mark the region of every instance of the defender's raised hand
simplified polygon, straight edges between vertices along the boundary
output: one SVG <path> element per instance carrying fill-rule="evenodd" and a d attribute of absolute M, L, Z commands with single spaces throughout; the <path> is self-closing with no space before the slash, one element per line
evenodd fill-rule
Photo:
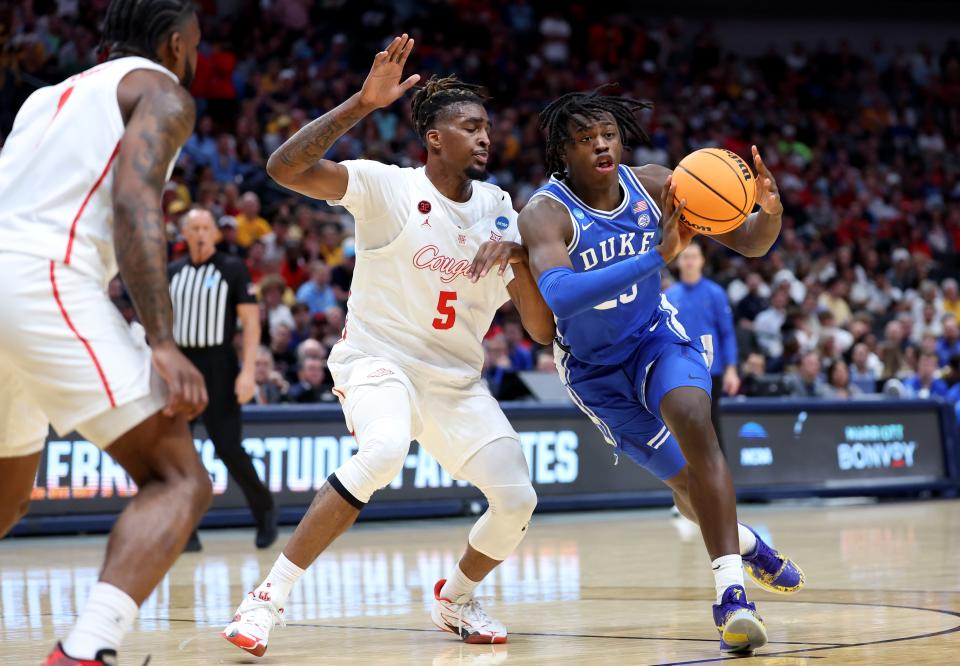
<path fill-rule="evenodd" d="M 417 73 L 400 82 L 400 78 L 407 60 L 414 47 L 414 40 L 405 34 L 394 38 L 386 50 L 382 51 L 375 56 L 373 64 L 359 94 L 361 104 L 372 109 L 386 107 L 401 97 L 421 79 Z"/>
<path fill-rule="evenodd" d="M 778 188 L 775 179 L 767 168 L 762 159 L 756 145 L 753 145 L 751 150 L 757 174 L 757 188 L 756 201 L 764 212 L 770 215 L 780 215 L 783 211 L 783 206 L 781 202 Z"/>

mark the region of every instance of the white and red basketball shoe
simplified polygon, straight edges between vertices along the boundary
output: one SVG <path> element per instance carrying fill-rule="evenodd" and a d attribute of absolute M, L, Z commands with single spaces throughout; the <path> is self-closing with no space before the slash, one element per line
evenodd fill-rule
<path fill-rule="evenodd" d="M 226 626 L 222 633 L 223 637 L 232 644 L 258 657 L 263 656 L 266 650 L 270 631 L 278 624 L 284 626 L 284 621 L 282 615 L 284 609 L 278 609 L 270 600 L 259 600 L 251 591 L 238 608 L 231 623 Z"/>
<path fill-rule="evenodd" d="M 458 602 L 440 597 L 440 592 L 446 581 L 442 579 L 436 583 L 434 590 L 435 600 L 431 614 L 434 624 L 443 631 L 458 635 L 463 642 L 474 644 L 501 644 L 507 642 L 507 629 L 502 623 L 488 616 L 473 597 Z"/>

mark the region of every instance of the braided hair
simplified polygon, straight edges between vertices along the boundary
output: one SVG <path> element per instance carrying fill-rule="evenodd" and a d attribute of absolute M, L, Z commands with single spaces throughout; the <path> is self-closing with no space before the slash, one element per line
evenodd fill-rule
<path fill-rule="evenodd" d="M 156 61 L 156 51 L 161 42 L 179 25 L 181 21 L 196 11 L 193 0 L 111 0 L 106 13 L 100 50 L 109 54 L 137 55 Z"/>
<path fill-rule="evenodd" d="M 481 86 L 466 83 L 461 81 L 455 76 L 450 76 L 440 78 L 433 76 L 422 86 L 418 88 L 411 101 L 412 118 L 419 136 L 424 140 L 429 129 L 434 127 L 438 119 L 445 110 L 454 105 L 462 103 L 472 103 L 483 104 L 486 98 L 483 94 Z"/>
<path fill-rule="evenodd" d="M 540 129 L 546 133 L 546 158 L 548 174 L 564 174 L 565 168 L 563 144 L 572 138 L 568 126 L 571 121 L 578 126 L 582 126 L 584 120 L 599 120 L 604 113 L 611 114 L 619 129 L 622 143 L 627 144 L 637 141 L 647 143 L 649 139 L 637 117 L 637 113 L 644 109 L 652 108 L 652 103 L 622 96 L 607 96 L 602 93 L 609 85 L 590 92 L 574 92 L 563 95 L 544 108 L 540 115 Z"/>

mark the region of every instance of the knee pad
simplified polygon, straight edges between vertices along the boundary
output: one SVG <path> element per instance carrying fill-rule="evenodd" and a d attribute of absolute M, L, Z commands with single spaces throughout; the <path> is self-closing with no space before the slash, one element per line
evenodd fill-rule
<path fill-rule="evenodd" d="M 482 489 L 490 504 L 487 511 L 474 526 L 469 535 L 468 542 L 475 550 L 495 560 L 504 560 L 513 552 L 525 536 L 530 520 L 537 503 L 536 492 L 529 482 L 523 484 L 491 486 Z"/>
<path fill-rule="evenodd" d="M 389 418 L 384 418 L 372 422 L 357 434 L 358 451 L 333 474 L 345 490 L 361 505 L 367 503 L 375 491 L 386 486 L 402 471 L 410 446 L 410 442 L 402 425 Z"/>

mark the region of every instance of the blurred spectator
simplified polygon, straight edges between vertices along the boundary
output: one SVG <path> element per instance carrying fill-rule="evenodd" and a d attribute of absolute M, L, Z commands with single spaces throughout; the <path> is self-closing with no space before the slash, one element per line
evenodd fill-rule
<path fill-rule="evenodd" d="M 785 377 L 790 394 L 795 397 L 812 398 L 826 397 L 829 391 L 821 375 L 821 360 L 817 352 L 807 352 L 802 358 L 799 369 L 795 372 L 789 374 Z"/>
<path fill-rule="evenodd" d="M 768 357 L 779 358 L 783 352 L 783 342 L 781 331 L 786 319 L 786 308 L 789 301 L 789 295 L 785 289 L 777 289 L 771 296 L 769 307 L 758 314 L 754 323 L 754 331 L 758 345 Z"/>
<path fill-rule="evenodd" d="M 345 325 L 345 310 L 335 303 L 324 311 L 325 326 L 324 327 L 322 341 L 327 347 L 331 347 L 335 344 L 342 338 Z"/>
<path fill-rule="evenodd" d="M 497 398 L 506 373 L 511 373 L 514 369 L 510 360 L 508 344 L 506 338 L 503 333 L 498 333 L 484 340 L 485 357 L 482 374 L 492 394 Z"/>
<path fill-rule="evenodd" d="M 270 327 L 270 350 L 274 359 L 276 371 L 282 375 L 286 375 L 290 369 L 295 367 L 297 362 L 297 356 L 294 348 L 292 344 L 291 328 L 282 322 Z"/>
<path fill-rule="evenodd" d="M 237 231 L 237 243 L 243 247 L 249 247 L 255 240 L 266 239 L 272 235 L 272 230 L 267 220 L 260 216 L 260 198 L 253 192 L 246 192 L 240 199 L 240 213 L 236 215 Z"/>
<path fill-rule="evenodd" d="M 853 347 L 851 357 L 851 364 L 849 368 L 850 382 L 865 393 L 873 393 L 877 391 L 879 378 L 882 371 L 883 365 L 879 358 L 869 350 L 866 344 L 858 343 Z"/>
<path fill-rule="evenodd" d="M 948 386 L 944 381 L 936 376 L 939 365 L 936 353 L 928 352 L 922 352 L 919 356 L 917 363 L 917 372 L 904 380 L 903 384 L 907 391 L 907 396 L 919 398 L 944 397 L 948 394 Z"/>
<path fill-rule="evenodd" d="M 283 303 L 284 294 L 286 290 L 286 285 L 278 275 L 267 275 L 260 283 L 260 298 L 265 308 L 267 327 L 271 334 L 275 326 L 282 325 L 286 326 L 289 332 L 295 328 L 295 323 L 289 307 Z"/>
<path fill-rule="evenodd" d="M 297 290 L 296 297 L 298 302 L 307 304 L 312 315 L 323 312 L 328 308 L 337 304 L 337 298 L 330 284 L 331 274 L 330 268 L 321 261 L 313 261 L 310 267 L 310 280 L 306 282 Z"/>
<path fill-rule="evenodd" d="M 218 226 L 220 233 L 220 239 L 217 245 L 217 250 L 231 256 L 242 258 L 246 257 L 246 251 L 236 242 L 237 230 L 237 223 L 235 217 L 228 215 L 222 215 L 218 221 Z"/>
<path fill-rule="evenodd" d="M 554 354 L 552 349 L 541 349 L 536 356 L 536 371 L 554 374 L 558 373 Z"/>
<path fill-rule="evenodd" d="M 503 328 L 503 333 L 507 346 L 511 367 L 515 370 L 520 371 L 533 369 L 533 360 L 532 345 L 526 338 L 522 324 L 518 316 L 510 316 L 504 319 Z"/>
<path fill-rule="evenodd" d="M 309 278 L 309 274 L 298 242 L 292 241 L 288 241 L 284 249 L 284 255 L 280 265 L 280 274 L 290 289 L 296 292 Z"/>
<path fill-rule="evenodd" d="M 195 133 L 188 139 L 183 148 L 183 154 L 189 157 L 196 166 L 203 167 L 212 165 L 216 158 L 217 152 L 217 142 L 213 136 L 213 120 L 205 114 L 200 119 Z"/>
<path fill-rule="evenodd" d="M 851 382 L 851 377 L 846 363 L 841 358 L 832 362 L 828 367 L 826 373 L 826 386 L 824 392 L 824 397 L 832 399 L 845 400 L 862 394 L 863 392 L 859 386 Z"/>
<path fill-rule="evenodd" d="M 298 302 L 290 307 L 294 322 L 294 326 L 291 332 L 292 342 L 292 347 L 297 348 L 305 340 L 311 337 L 312 328 L 311 324 L 312 318 L 309 308 L 305 303 Z"/>
<path fill-rule="evenodd" d="M 952 314 L 945 314 L 942 319 L 942 326 L 943 334 L 937 339 L 936 346 L 936 351 L 938 358 L 939 366 L 944 367 L 950 364 L 950 361 L 953 356 L 960 355 L 960 326 L 956 317 Z"/>
<path fill-rule="evenodd" d="M 952 314 L 955 318 L 960 319 L 960 291 L 957 280 L 952 278 L 948 278 L 943 281 L 942 286 L 943 295 L 942 300 L 943 311 L 948 314 Z"/>
<path fill-rule="evenodd" d="M 323 226 L 320 236 L 319 251 L 320 257 L 325 264 L 331 268 L 338 266 L 343 261 L 344 251 L 341 244 L 341 233 L 335 225 L 329 224 Z"/>
<path fill-rule="evenodd" d="M 255 376 L 256 390 L 251 404 L 276 404 L 283 401 L 289 388 L 288 384 L 280 373 L 276 371 L 273 356 L 269 348 L 261 346 L 257 353 L 255 367 Z"/>
<path fill-rule="evenodd" d="M 326 365 L 323 359 L 307 356 L 299 366 L 298 377 L 298 382 L 290 386 L 288 394 L 288 402 L 299 403 L 308 403 L 331 402 L 337 400 L 332 393 L 332 384 L 324 383 Z"/>
<path fill-rule="evenodd" d="M 756 396 L 766 394 L 759 386 L 761 377 L 766 374 L 765 362 L 763 354 L 756 352 L 751 352 L 747 356 L 742 365 L 741 377 L 742 375 L 741 393 L 746 396 Z"/>
<path fill-rule="evenodd" d="M 736 303 L 735 316 L 738 326 L 749 328 L 753 329 L 753 324 L 757 316 L 769 306 L 768 298 L 762 294 L 762 290 L 765 286 L 762 278 L 757 272 L 748 273 L 745 284 L 746 292 Z"/>
<path fill-rule="evenodd" d="M 847 298 L 849 291 L 849 285 L 838 276 L 830 279 L 827 283 L 827 291 L 821 294 L 819 303 L 821 307 L 826 308 L 832 315 L 834 321 L 837 326 L 846 326 L 852 318 L 852 313 Z"/>
<path fill-rule="evenodd" d="M 885 329 L 884 342 L 880 349 L 879 355 L 883 368 L 880 378 L 884 380 L 892 378 L 902 378 L 908 376 L 911 371 L 904 349 L 904 339 L 903 326 L 900 321 L 889 321 Z"/>

